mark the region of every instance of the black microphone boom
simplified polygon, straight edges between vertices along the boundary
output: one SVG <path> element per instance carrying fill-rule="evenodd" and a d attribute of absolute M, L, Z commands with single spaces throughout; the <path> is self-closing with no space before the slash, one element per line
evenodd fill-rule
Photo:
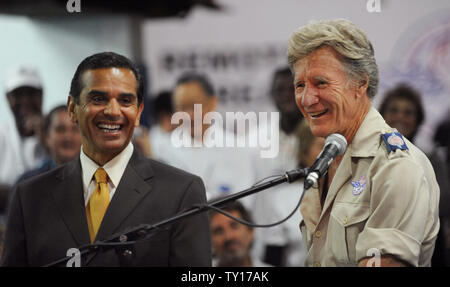
<path fill-rule="evenodd" d="M 335 157 L 344 154 L 347 146 L 347 142 L 344 136 L 336 133 L 330 135 L 327 137 L 322 151 L 317 158 L 313 165 L 309 168 L 308 173 L 304 185 L 304 189 L 307 190 L 316 183 L 323 176 L 327 173 L 328 168 Z"/>

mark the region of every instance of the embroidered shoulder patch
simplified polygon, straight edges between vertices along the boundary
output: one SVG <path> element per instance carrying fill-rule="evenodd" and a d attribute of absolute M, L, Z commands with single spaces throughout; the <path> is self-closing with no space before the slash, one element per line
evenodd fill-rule
<path fill-rule="evenodd" d="M 381 135 L 386 145 L 389 152 L 395 151 L 397 149 L 404 150 L 408 150 L 408 148 L 402 136 L 399 132 L 393 131 L 395 132 L 387 133 Z"/>

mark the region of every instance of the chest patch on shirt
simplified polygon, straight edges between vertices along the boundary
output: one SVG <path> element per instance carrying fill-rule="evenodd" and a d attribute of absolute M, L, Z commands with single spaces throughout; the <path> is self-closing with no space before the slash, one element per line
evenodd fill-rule
<path fill-rule="evenodd" d="M 390 152 L 394 151 L 397 149 L 404 150 L 408 150 L 408 148 L 401 134 L 397 132 L 392 132 L 390 133 L 386 133 L 381 135 L 387 147 L 389 153 Z"/>
<path fill-rule="evenodd" d="M 360 179 L 355 181 L 351 181 L 351 184 L 353 188 L 353 190 L 352 194 L 356 196 L 357 195 L 358 195 L 365 189 L 367 182 L 367 176 L 365 175 L 360 178 Z"/>

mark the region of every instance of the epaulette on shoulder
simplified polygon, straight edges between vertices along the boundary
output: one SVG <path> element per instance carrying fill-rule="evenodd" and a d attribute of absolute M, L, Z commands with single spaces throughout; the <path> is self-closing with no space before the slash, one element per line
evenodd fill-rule
<path fill-rule="evenodd" d="M 389 153 L 398 149 L 403 150 L 408 150 L 408 147 L 407 147 L 402 135 L 399 132 L 395 131 L 390 131 L 392 132 L 388 132 L 381 134 L 381 136 L 385 143 Z"/>

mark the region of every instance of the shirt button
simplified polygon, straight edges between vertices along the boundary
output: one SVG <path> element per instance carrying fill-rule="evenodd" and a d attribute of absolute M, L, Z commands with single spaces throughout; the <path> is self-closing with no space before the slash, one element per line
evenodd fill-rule
<path fill-rule="evenodd" d="M 320 238 L 322 234 L 321 231 L 316 231 L 315 233 L 315 237 Z"/>
<path fill-rule="evenodd" d="M 320 262 L 316 262 L 312 265 L 315 267 L 321 267 L 321 266 Z"/>
<path fill-rule="evenodd" d="M 348 223 L 348 219 L 346 216 L 342 221 L 343 224 L 347 224 Z"/>

